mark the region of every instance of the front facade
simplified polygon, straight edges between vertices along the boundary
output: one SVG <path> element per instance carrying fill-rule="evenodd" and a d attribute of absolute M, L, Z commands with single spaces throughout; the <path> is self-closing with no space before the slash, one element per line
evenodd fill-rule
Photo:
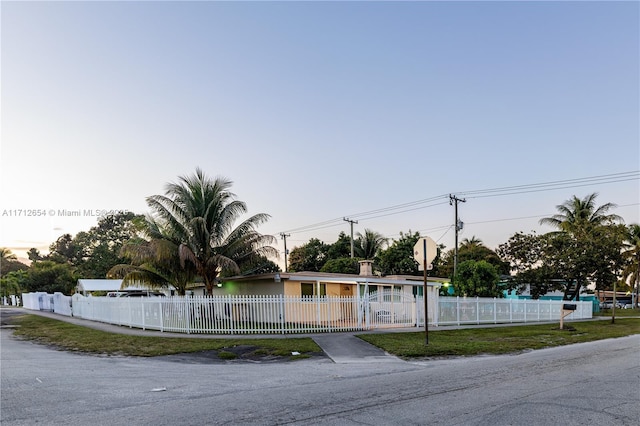
<path fill-rule="evenodd" d="M 228 277 L 222 280 L 213 292 L 214 296 L 232 295 L 253 296 L 281 296 L 291 299 L 299 299 L 299 303 L 291 305 L 297 312 L 287 312 L 287 317 L 296 317 L 304 322 L 307 316 L 315 321 L 320 316 L 322 321 L 333 322 L 345 322 L 367 320 L 362 318 L 363 312 L 373 320 L 385 319 L 391 324 L 401 325 L 406 322 L 415 322 L 416 318 L 423 317 L 424 307 L 416 304 L 417 300 L 421 300 L 424 293 L 424 278 L 413 276 L 390 276 L 384 277 L 314 272 L 299 272 L 285 273 L 281 272 L 249 276 Z M 446 280 L 430 278 L 427 283 L 428 318 L 433 321 L 436 310 L 439 289 Z M 327 297 L 321 305 L 318 301 L 317 296 Z"/>

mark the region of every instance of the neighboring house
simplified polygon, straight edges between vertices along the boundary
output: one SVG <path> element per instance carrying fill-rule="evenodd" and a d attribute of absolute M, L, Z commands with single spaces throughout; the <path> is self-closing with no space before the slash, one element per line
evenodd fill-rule
<path fill-rule="evenodd" d="M 531 300 L 532 298 L 531 292 L 529 284 L 524 284 L 520 289 L 516 289 L 509 291 L 504 291 L 505 298 L 510 299 L 518 299 Z M 593 312 L 599 312 L 599 300 L 593 292 L 582 286 L 580 294 L 580 301 L 590 301 L 593 305 Z M 539 296 L 539 300 L 563 300 L 564 296 L 564 292 L 559 290 L 547 292 L 546 294 Z"/>
<path fill-rule="evenodd" d="M 142 286 L 129 286 L 125 288 L 121 288 L 123 279 L 79 279 L 76 288 L 76 292 L 85 295 L 91 294 L 94 292 L 110 292 L 145 291 L 149 288 Z M 170 289 L 161 291 L 167 296 L 172 295 L 173 293 L 172 287 Z"/>

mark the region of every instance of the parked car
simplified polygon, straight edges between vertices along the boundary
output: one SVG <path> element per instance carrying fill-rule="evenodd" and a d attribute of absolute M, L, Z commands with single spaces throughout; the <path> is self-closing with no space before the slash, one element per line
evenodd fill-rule
<path fill-rule="evenodd" d="M 153 291 L 146 291 L 143 290 L 139 291 L 129 291 L 125 292 L 118 297 L 165 297 L 165 294 L 161 292 Z"/>
<path fill-rule="evenodd" d="M 617 309 L 631 309 L 632 307 L 631 303 L 625 302 L 615 302 L 617 303 L 615 305 Z M 613 302 L 609 301 L 607 302 L 601 302 L 600 305 L 600 309 L 612 309 L 613 307 Z"/>

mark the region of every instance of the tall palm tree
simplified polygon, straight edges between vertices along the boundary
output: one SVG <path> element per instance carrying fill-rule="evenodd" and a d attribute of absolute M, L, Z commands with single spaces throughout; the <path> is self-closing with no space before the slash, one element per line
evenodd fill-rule
<path fill-rule="evenodd" d="M 373 259 L 377 254 L 388 243 L 388 239 L 382 236 L 381 234 L 370 229 L 365 229 L 364 234 L 356 233 L 356 245 L 355 249 L 358 257 L 366 259 Z"/>
<path fill-rule="evenodd" d="M 614 214 L 607 214 L 609 210 L 618 206 L 612 203 L 607 203 L 600 206 L 596 207 L 595 201 L 598 195 L 597 193 L 592 193 L 581 199 L 575 196 L 571 199 L 556 207 L 559 213 L 550 217 L 544 218 L 540 220 L 540 224 L 552 226 L 562 232 L 566 232 L 573 235 L 578 236 L 591 229 L 595 226 L 610 224 L 623 219 L 619 216 Z"/>
<path fill-rule="evenodd" d="M 628 226 L 628 231 L 624 248 L 623 255 L 627 262 L 623 272 L 623 277 L 631 284 L 632 290 L 635 286 L 636 299 L 635 297 L 636 307 L 640 306 L 640 302 L 639 298 L 640 294 L 640 224 L 632 224 Z"/>
<path fill-rule="evenodd" d="M 229 191 L 233 182 L 221 177 L 209 179 L 201 169 L 197 168 L 192 176 L 179 177 L 179 182 L 167 184 L 165 195 L 155 195 L 147 198 L 147 203 L 153 211 L 154 217 L 164 226 L 171 230 L 172 237 L 181 242 L 178 248 L 179 257 L 183 265 L 187 262 L 192 263 L 198 275 L 203 279 L 207 293 L 211 295 L 217 278 L 221 275 L 228 275 L 240 272 L 239 264 L 255 261 L 259 256 L 278 257 L 278 251 L 270 245 L 276 242 L 275 237 L 258 233 L 255 228 L 266 221 L 270 216 L 266 214 L 257 214 L 252 216 L 235 226 L 236 222 L 247 210 L 246 204 L 235 199 L 235 194 Z"/>
<path fill-rule="evenodd" d="M 181 242 L 174 239 L 169 230 L 163 227 L 151 217 L 147 217 L 143 227 L 141 231 L 145 238 L 134 238 L 124 244 L 121 250 L 121 255 L 130 260 L 131 264 L 120 264 L 113 267 L 107 274 L 108 278 L 115 277 L 123 279 L 122 288 L 131 285 L 141 285 L 153 288 L 167 288 L 170 284 L 174 287 L 179 295 L 184 295 L 188 285 L 194 281 L 195 275 L 195 267 L 190 263 L 183 264 L 180 260 L 178 248 Z"/>
<path fill-rule="evenodd" d="M 597 193 L 592 193 L 581 199 L 575 196 L 571 199 L 556 207 L 559 213 L 555 215 L 540 220 L 540 224 L 552 226 L 558 230 L 554 235 L 564 238 L 565 244 L 570 243 L 562 250 L 566 252 L 570 247 L 574 247 L 570 261 L 573 268 L 573 272 L 565 288 L 565 299 L 570 300 L 574 298 L 579 299 L 580 288 L 588 283 L 589 277 L 594 274 L 600 275 L 607 270 L 595 268 L 594 255 L 592 250 L 604 227 L 623 221 L 621 217 L 615 214 L 608 214 L 609 210 L 617 206 L 612 203 L 607 203 L 600 206 L 596 206 Z"/>

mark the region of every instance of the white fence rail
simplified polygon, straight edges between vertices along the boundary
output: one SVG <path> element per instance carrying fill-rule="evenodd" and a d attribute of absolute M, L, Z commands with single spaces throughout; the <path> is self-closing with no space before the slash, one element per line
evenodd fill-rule
<path fill-rule="evenodd" d="M 583 301 L 539 300 L 507 299 L 473 298 L 447 297 L 439 297 L 437 318 L 439 325 L 486 324 L 552 321 L 559 320 L 563 304 L 576 304 L 576 309 L 566 319 L 585 319 L 592 318 L 593 304 L 589 301 Z"/>
<path fill-rule="evenodd" d="M 201 297 L 87 297 L 77 294 L 72 297 L 57 294 L 33 293 L 23 295 L 25 309 L 46 310 L 90 320 L 144 329 L 185 333 L 244 334 L 335 332 L 397 327 L 424 327 L 424 299 L 399 292 L 384 293 L 374 293 L 366 297 L 225 296 Z M 449 325 L 554 321 L 559 321 L 563 301 L 542 301 L 502 299 L 440 297 L 435 300 L 429 300 L 428 312 L 430 325 Z M 578 308 L 566 320 L 592 318 L 592 302 L 572 302 Z"/>
<path fill-rule="evenodd" d="M 24 308 L 35 310 L 49 311 L 68 316 L 72 316 L 71 303 L 72 297 L 63 295 L 62 293 L 57 292 L 53 294 L 50 294 L 42 292 L 38 292 L 34 293 L 22 293 L 22 303 Z"/>

